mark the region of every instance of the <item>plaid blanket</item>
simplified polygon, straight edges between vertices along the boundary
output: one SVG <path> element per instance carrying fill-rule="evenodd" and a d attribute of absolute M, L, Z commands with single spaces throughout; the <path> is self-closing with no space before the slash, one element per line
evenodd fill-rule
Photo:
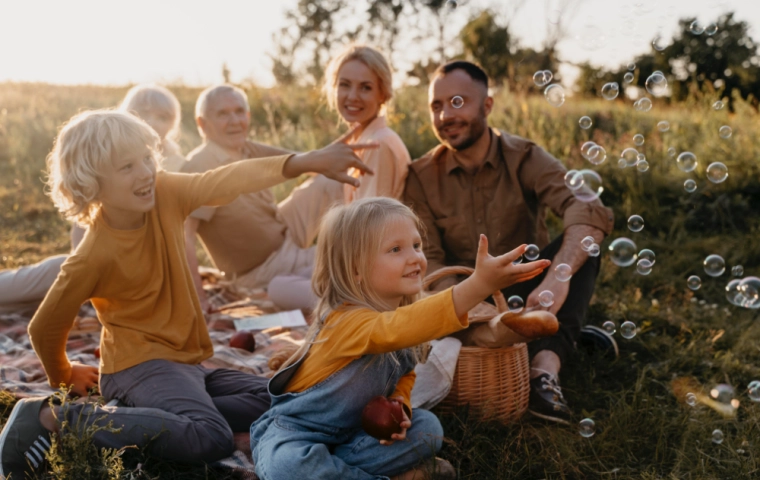
<path fill-rule="evenodd" d="M 208 284 L 207 288 L 215 312 L 208 317 L 209 331 L 214 348 L 214 356 L 202 364 L 211 368 L 230 368 L 259 375 L 272 375 L 267 362 L 275 352 L 285 349 L 291 350 L 303 341 L 306 329 L 289 329 L 275 328 L 255 333 L 256 351 L 250 352 L 229 347 L 229 339 L 235 332 L 233 319 L 277 311 L 263 291 L 240 292 L 218 284 Z M 0 389 L 9 391 L 19 398 L 52 394 L 53 390 L 49 385 L 41 364 L 30 344 L 27 332 L 30 316 L 11 314 L 0 316 Z M 70 360 L 98 367 L 99 362 L 94 353 L 99 344 L 101 327 L 94 310 L 88 303 L 81 308 L 67 343 L 67 353 Z M 248 433 L 235 434 L 236 450 L 231 457 L 218 462 L 214 466 L 235 471 L 237 478 L 256 478 L 253 469 Z"/>

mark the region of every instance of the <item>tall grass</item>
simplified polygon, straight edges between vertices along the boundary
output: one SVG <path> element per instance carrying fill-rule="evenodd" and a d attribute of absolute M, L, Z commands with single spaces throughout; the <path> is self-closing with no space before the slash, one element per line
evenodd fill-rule
<path fill-rule="evenodd" d="M 581 438 L 576 429 L 544 424 L 527 417 L 510 427 L 474 421 L 465 408 L 456 415 L 442 417 L 449 439 L 441 455 L 453 462 L 465 479 L 514 478 L 620 478 L 671 479 L 750 478 L 760 476 L 760 405 L 749 400 L 745 392 L 747 383 L 760 377 L 760 323 L 756 312 L 729 305 L 723 291 L 733 265 L 742 264 L 747 275 L 760 275 L 760 118 L 755 110 L 736 98 L 735 113 L 711 110 L 712 98 L 691 99 L 686 105 L 669 106 L 656 102 L 651 112 L 636 112 L 630 100 L 571 98 L 560 108 L 551 107 L 543 98 L 498 92 L 489 124 L 532 140 L 574 169 L 593 168 L 604 180 L 602 200 L 616 212 L 614 237 L 625 236 L 656 252 L 656 263 L 650 276 L 636 275 L 634 267 L 620 268 L 604 259 L 588 322 L 633 320 L 640 332 L 630 341 L 617 336 L 621 357 L 612 362 L 582 351 L 562 371 L 562 385 L 577 419 L 592 417 L 598 428 L 593 438 Z M 11 268 L 66 250 L 68 225 L 57 214 L 43 192 L 40 176 L 59 124 L 81 109 L 117 105 L 127 88 L 64 87 L 35 84 L 0 84 L 0 267 Z M 343 130 L 315 89 L 249 89 L 253 139 L 302 151 L 326 145 Z M 414 158 L 436 145 L 426 110 L 426 92 L 419 87 L 396 91 L 388 121 L 405 142 Z M 672 382 L 690 381 L 695 389 L 707 389 L 716 382 L 733 384 L 742 403 L 736 419 L 725 419 L 705 406 L 688 407 Z M 182 146 L 185 153 L 200 142 L 191 114 L 198 89 L 171 87 L 182 103 Z M 641 149 L 651 166 L 643 174 L 634 168 L 618 169 L 616 159 L 637 132 L 647 137 Z M 209 473 L 152 460 L 153 474 L 166 478 L 204 478 Z M 590 139 L 606 148 L 608 161 L 596 168 L 580 157 L 580 145 Z M 698 170 L 684 174 L 667 154 L 668 147 L 697 154 Z M 713 252 L 725 257 L 728 272 L 715 280 L 702 272 L 702 259 Z M 720 185 L 707 182 L 704 169 L 714 160 L 727 164 L 730 177 Z M 640 214 L 646 222 L 642 233 L 629 232 L 625 220 L 632 214 Z M 686 288 L 685 279 L 693 273 L 702 277 L 703 287 L 695 293 Z M 699 189 L 690 195 L 682 189 L 685 178 L 697 179 Z M 727 141 L 717 134 L 721 125 L 731 125 L 734 134 Z M 580 129 L 577 122 L 585 114 L 595 123 L 589 131 Z M 711 433 L 718 427 L 726 436 L 722 444 L 712 444 Z M 124 463 L 128 476 L 144 458 Z M 661 133 L 655 125 L 667 119 L 671 129 Z M 284 197 L 291 185 L 277 189 L 278 198 Z M 562 227 L 555 217 L 550 225 L 555 233 Z"/>

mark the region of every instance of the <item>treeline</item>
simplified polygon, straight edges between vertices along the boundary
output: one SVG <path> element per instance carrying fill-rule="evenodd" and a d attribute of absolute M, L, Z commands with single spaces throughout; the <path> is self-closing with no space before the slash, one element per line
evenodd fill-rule
<path fill-rule="evenodd" d="M 476 61 L 488 71 L 497 85 L 506 85 L 513 92 L 536 92 L 540 89 L 533 82 L 534 72 L 550 69 L 558 81 L 559 66 L 563 61 L 558 52 L 557 45 L 568 37 L 568 28 L 582 0 L 562 0 L 550 18 L 545 19 L 545 36 L 540 49 L 525 47 L 514 33 L 511 23 L 525 2 L 517 0 L 499 3 L 500 12 L 490 9 L 470 13 L 469 21 L 457 32 L 451 32 L 451 16 L 464 14 L 465 0 L 300 0 L 286 16 L 286 25 L 275 36 L 276 51 L 272 56 L 274 76 L 279 84 L 317 84 L 321 79 L 327 62 L 334 51 L 349 41 L 363 41 L 380 47 L 391 59 L 408 58 L 411 47 L 416 54 L 425 53 L 403 72 L 414 82 L 427 83 L 429 74 L 444 61 L 460 58 Z M 737 95 L 756 106 L 760 95 L 760 54 L 758 46 L 749 34 L 749 24 L 734 18 L 734 13 L 727 13 L 709 24 L 701 25 L 693 18 L 680 19 L 678 31 L 671 39 L 653 38 L 649 52 L 626 61 L 616 69 L 599 68 L 587 63 L 575 65 L 581 70 L 573 89 L 580 95 L 599 96 L 604 83 L 617 82 L 624 88 L 644 88 L 645 81 L 655 70 L 663 72 L 669 83 L 669 102 L 680 102 L 707 94 L 730 99 Z M 627 67 L 636 64 L 634 71 Z"/>

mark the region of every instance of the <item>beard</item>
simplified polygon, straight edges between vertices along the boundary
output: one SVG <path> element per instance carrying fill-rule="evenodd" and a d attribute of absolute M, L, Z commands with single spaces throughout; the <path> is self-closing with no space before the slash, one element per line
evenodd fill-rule
<path fill-rule="evenodd" d="M 449 149 L 457 152 L 466 150 L 478 141 L 483 135 L 487 128 L 487 118 L 483 107 L 481 107 L 479 115 L 468 122 L 455 121 L 444 123 L 439 129 L 435 128 L 435 133 L 440 142 Z M 443 135 L 441 131 L 449 126 L 460 123 L 465 128 L 456 141 L 452 141 Z"/>

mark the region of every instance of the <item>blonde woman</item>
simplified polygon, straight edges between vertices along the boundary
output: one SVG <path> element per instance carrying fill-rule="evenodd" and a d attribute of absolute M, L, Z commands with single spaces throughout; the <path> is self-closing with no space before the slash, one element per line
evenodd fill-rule
<path fill-rule="evenodd" d="M 344 185 L 344 199 L 346 203 L 369 197 L 388 197 L 396 199 L 401 198 L 411 159 L 409 153 L 399 136 L 387 126 L 384 114 L 388 102 L 392 96 L 392 74 L 388 63 L 382 54 L 368 46 L 351 44 L 331 60 L 327 68 L 323 90 L 330 107 L 338 112 L 343 122 L 357 128 L 348 144 L 378 144 L 377 148 L 364 150 L 357 153 L 363 162 L 374 171 L 374 175 L 363 177 L 359 187 Z M 311 290 L 311 266 L 295 274 L 275 276 L 268 285 L 268 296 L 281 309 L 312 309 L 318 299 Z"/>
<path fill-rule="evenodd" d="M 331 60 L 327 67 L 323 89 L 330 107 L 338 112 L 342 120 L 350 125 L 362 125 L 352 142 L 359 143 L 377 143 L 379 148 L 359 153 L 362 161 L 376 172 L 374 176 L 364 178 L 360 187 L 345 186 L 345 199 L 347 203 L 357 199 L 378 196 L 382 196 L 400 199 L 411 159 L 407 149 L 398 135 L 387 126 L 384 114 L 392 97 L 392 73 L 388 62 L 380 52 L 368 46 L 351 44 Z"/>

